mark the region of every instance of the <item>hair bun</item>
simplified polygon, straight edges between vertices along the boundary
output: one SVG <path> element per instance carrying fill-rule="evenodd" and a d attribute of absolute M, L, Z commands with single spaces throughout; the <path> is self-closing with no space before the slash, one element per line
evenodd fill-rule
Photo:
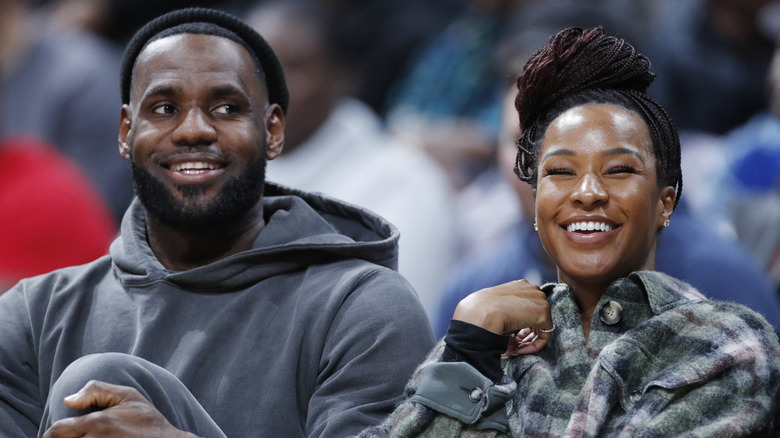
<path fill-rule="evenodd" d="M 517 81 L 518 93 L 515 104 L 517 109 L 521 126 L 529 126 L 536 117 L 562 97 L 582 90 L 597 89 L 631 90 L 644 93 L 656 76 L 649 71 L 650 64 L 649 60 L 623 39 L 605 34 L 600 26 L 592 29 L 567 28 L 552 36 L 548 44 L 539 50 L 529 59 Z"/>

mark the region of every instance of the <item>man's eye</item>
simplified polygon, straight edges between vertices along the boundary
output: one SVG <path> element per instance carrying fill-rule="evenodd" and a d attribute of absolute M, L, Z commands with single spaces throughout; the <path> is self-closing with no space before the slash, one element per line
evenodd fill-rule
<path fill-rule="evenodd" d="M 216 113 L 223 114 L 230 114 L 238 112 L 238 107 L 234 105 L 230 104 L 224 104 L 219 106 L 214 110 Z"/>
<path fill-rule="evenodd" d="M 163 104 L 157 106 L 152 109 L 153 113 L 158 114 L 171 114 L 175 112 L 175 108 L 173 105 L 169 104 Z"/>

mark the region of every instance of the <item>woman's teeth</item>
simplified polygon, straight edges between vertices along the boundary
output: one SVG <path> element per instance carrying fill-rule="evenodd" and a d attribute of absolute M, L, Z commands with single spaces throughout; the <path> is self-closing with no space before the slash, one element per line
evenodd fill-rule
<path fill-rule="evenodd" d="M 611 226 L 605 223 L 601 222 L 588 221 L 578 222 L 567 225 L 567 231 L 571 232 L 580 231 L 599 231 L 604 232 L 613 230 Z"/>

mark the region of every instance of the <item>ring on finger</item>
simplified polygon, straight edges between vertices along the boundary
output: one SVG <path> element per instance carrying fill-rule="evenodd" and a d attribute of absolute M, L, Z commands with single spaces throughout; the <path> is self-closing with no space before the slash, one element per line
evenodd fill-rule
<path fill-rule="evenodd" d="M 553 323 L 552 327 L 549 329 L 538 329 L 539 332 L 544 333 L 552 333 L 556 328 L 555 324 Z"/>

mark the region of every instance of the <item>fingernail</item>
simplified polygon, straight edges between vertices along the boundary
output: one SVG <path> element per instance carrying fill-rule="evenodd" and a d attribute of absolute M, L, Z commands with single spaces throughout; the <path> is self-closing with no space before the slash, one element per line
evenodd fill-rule
<path fill-rule="evenodd" d="M 63 400 L 68 401 L 73 401 L 77 399 L 79 395 L 79 393 L 75 393 L 75 394 L 70 395 L 64 398 L 66 399 Z"/>

